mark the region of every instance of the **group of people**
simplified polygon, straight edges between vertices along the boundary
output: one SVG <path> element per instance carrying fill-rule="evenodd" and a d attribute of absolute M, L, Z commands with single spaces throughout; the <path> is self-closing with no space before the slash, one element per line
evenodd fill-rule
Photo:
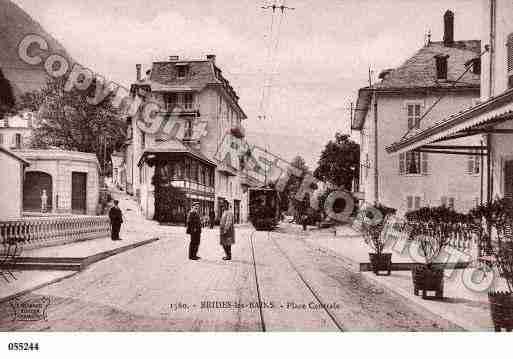
<path fill-rule="evenodd" d="M 193 203 L 192 207 L 187 216 L 186 225 L 186 233 L 190 235 L 189 252 L 189 260 L 197 260 L 202 259 L 197 255 L 201 239 L 201 234 L 203 225 L 201 217 L 199 213 L 199 203 Z M 231 209 L 231 204 L 228 204 L 228 208 L 224 212 L 220 221 L 220 243 L 224 250 L 225 254 L 224 260 L 232 260 L 232 255 L 231 248 L 235 241 L 234 215 Z M 108 211 L 111 225 L 111 239 L 114 241 L 121 240 L 119 236 L 121 225 L 123 222 L 123 217 L 118 200 L 114 200 L 112 208 Z M 209 212 L 210 228 L 213 228 L 214 224 L 215 215 L 213 211 Z"/>
<path fill-rule="evenodd" d="M 202 224 L 199 212 L 199 204 L 195 202 L 187 216 L 186 233 L 190 235 L 189 254 L 189 260 L 198 260 L 202 258 L 197 255 L 201 239 Z M 232 255 L 231 248 L 235 241 L 234 216 L 233 212 L 231 210 L 231 204 L 228 204 L 228 208 L 224 212 L 220 221 L 220 243 L 226 253 L 222 260 L 232 260 Z M 211 229 L 213 225 L 212 213 L 210 216 Z"/>

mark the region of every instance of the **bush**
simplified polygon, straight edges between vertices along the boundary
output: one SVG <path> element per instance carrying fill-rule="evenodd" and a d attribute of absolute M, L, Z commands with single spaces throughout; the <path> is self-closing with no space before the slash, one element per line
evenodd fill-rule
<path fill-rule="evenodd" d="M 451 238 L 475 227 L 472 215 L 468 214 L 459 213 L 445 206 L 437 207 L 423 207 L 417 210 L 406 213 L 407 226 L 410 230 L 409 240 L 418 240 L 421 252 L 428 266 L 431 266 L 432 262 L 438 257 L 444 248 L 448 245 Z"/>
<path fill-rule="evenodd" d="M 396 214 L 396 209 L 379 204 L 371 207 L 374 210 L 367 209 L 362 212 L 364 215 L 362 223 L 362 228 L 365 242 L 376 254 L 380 255 L 382 254 L 387 240 L 381 234 L 386 223 L 387 217 Z M 378 213 L 375 212 L 376 209 Z"/>

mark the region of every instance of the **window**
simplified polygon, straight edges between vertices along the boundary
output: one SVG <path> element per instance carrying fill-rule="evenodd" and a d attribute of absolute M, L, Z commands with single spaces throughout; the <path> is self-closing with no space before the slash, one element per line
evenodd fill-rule
<path fill-rule="evenodd" d="M 178 101 L 177 100 L 177 94 L 175 93 L 170 93 L 165 96 L 166 107 L 167 111 L 172 111 L 176 106 Z"/>
<path fill-rule="evenodd" d="M 4 138 L 3 136 L 4 135 L 0 133 L 0 145 L 2 145 L 4 141 L 3 137 Z"/>
<path fill-rule="evenodd" d="M 192 109 L 193 107 L 193 99 L 194 101 L 193 94 L 191 93 L 185 93 L 183 96 L 183 104 L 185 109 Z"/>
<path fill-rule="evenodd" d="M 184 140 L 188 140 L 192 139 L 193 135 L 193 119 L 191 118 L 185 120 L 185 127 L 184 136 Z"/>
<path fill-rule="evenodd" d="M 399 155 L 399 171 L 401 175 L 417 175 L 421 174 L 426 176 L 428 172 L 428 162 L 427 153 L 422 153 L 411 151 Z"/>
<path fill-rule="evenodd" d="M 407 204 L 406 202 L 407 211 L 410 211 L 419 209 L 421 206 L 421 197 L 419 196 L 407 196 L 406 199 Z"/>
<path fill-rule="evenodd" d="M 411 103 L 407 104 L 407 118 L 408 130 L 415 129 L 419 129 L 420 127 L 421 111 L 422 104 L 418 103 Z"/>
<path fill-rule="evenodd" d="M 437 55 L 436 57 L 435 55 L 436 63 L 436 67 L 437 79 L 440 80 L 447 80 L 448 70 L 448 55 Z"/>
<path fill-rule="evenodd" d="M 177 76 L 179 79 L 183 79 L 187 76 L 188 70 L 188 66 L 186 65 L 176 65 L 177 69 Z"/>
<path fill-rule="evenodd" d="M 200 181 L 199 180 L 199 163 L 195 162 L 197 161 L 192 161 L 192 180 L 196 182 Z"/>
<path fill-rule="evenodd" d="M 22 147 L 22 135 L 20 133 L 16 133 L 15 136 L 15 148 L 19 149 L 20 148 Z"/>
<path fill-rule="evenodd" d="M 481 170 L 481 157 L 478 153 L 478 150 L 474 150 L 473 152 L 476 152 L 476 155 L 469 155 L 468 158 L 468 166 L 467 170 L 468 174 L 473 175 L 479 175 Z"/>

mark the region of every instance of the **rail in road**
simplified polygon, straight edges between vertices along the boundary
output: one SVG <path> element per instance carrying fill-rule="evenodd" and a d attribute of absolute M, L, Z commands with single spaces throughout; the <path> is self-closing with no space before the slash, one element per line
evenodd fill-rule
<path fill-rule="evenodd" d="M 267 254 L 263 253 L 259 253 L 255 249 L 255 233 L 265 234 L 266 238 L 265 247 L 273 246 L 276 250 L 292 271 L 287 271 L 293 274 L 307 293 L 310 297 L 311 302 L 315 303 L 317 308 L 321 309 L 329 319 L 331 325 L 329 325 L 333 330 L 344 331 L 343 325 L 337 318 L 327 305 L 313 283 L 307 280 L 305 276 L 300 270 L 283 247 L 279 245 L 277 240 L 273 236 L 272 232 L 261 232 L 253 231 L 250 236 L 250 242 L 255 283 L 257 295 L 257 299 L 259 304 L 259 313 L 261 326 L 261 330 L 265 332 L 269 329 L 265 314 L 269 315 L 272 311 L 266 311 L 266 304 L 268 301 L 264 294 L 262 289 L 263 283 L 261 274 L 263 265 L 262 266 L 256 258 Z M 297 316 L 305 315 L 309 315 L 304 312 L 299 312 Z M 279 283 L 275 283 L 270 285 L 279 287 Z"/>

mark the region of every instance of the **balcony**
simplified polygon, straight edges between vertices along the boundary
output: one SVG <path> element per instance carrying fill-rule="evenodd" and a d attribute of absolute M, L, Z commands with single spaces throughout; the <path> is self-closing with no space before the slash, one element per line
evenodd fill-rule
<path fill-rule="evenodd" d="M 162 112 L 168 115 L 187 116 L 193 115 L 196 116 L 200 116 L 199 107 L 198 105 L 192 102 L 167 102 L 163 108 Z"/>

